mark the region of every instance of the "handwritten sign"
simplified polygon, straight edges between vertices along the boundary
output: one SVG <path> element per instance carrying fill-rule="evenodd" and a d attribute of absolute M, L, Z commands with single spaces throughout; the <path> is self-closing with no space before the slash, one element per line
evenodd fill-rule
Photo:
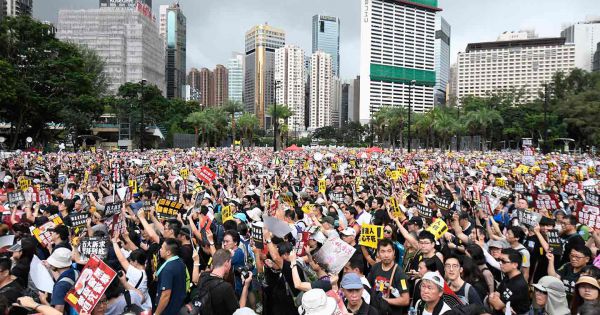
<path fill-rule="evenodd" d="M 319 251 L 314 256 L 314 260 L 322 265 L 326 266 L 327 272 L 333 274 L 338 274 L 352 257 L 356 249 L 339 238 L 328 238 Z"/>
<path fill-rule="evenodd" d="M 361 234 L 359 240 L 359 244 L 364 246 L 373 248 L 377 248 L 378 241 L 383 238 L 383 226 L 363 224 L 361 228 Z"/>
<path fill-rule="evenodd" d="M 156 212 L 158 216 L 158 219 L 170 219 L 176 217 L 179 212 L 183 207 L 183 204 L 178 202 L 165 199 L 158 199 L 156 206 Z"/>
<path fill-rule="evenodd" d="M 194 170 L 194 174 L 198 179 L 202 180 L 205 184 L 209 184 L 216 179 L 216 173 L 214 172 L 206 166 L 203 166 L 202 168 Z"/>
<path fill-rule="evenodd" d="M 79 313 L 85 312 L 90 313 L 95 307 L 112 281 L 116 278 L 117 273 L 112 269 L 98 257 L 92 256 L 82 271 L 80 276 L 75 284 L 65 297 L 65 301 L 75 309 Z"/>
<path fill-rule="evenodd" d="M 437 218 L 426 230 L 428 231 L 434 235 L 436 240 L 440 239 L 448 230 L 447 224 L 440 218 Z"/>

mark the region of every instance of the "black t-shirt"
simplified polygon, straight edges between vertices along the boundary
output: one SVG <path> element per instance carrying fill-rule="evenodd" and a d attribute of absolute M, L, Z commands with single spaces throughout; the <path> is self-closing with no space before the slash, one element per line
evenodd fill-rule
<path fill-rule="evenodd" d="M 372 302 L 374 296 L 380 294 L 385 298 L 396 298 L 392 294 L 392 288 L 396 289 L 399 293 L 398 298 L 401 294 L 409 292 L 407 279 L 400 266 L 395 270 L 394 278 L 390 280 L 393 271 L 393 267 L 386 271 L 382 269 L 381 261 L 373 266 L 373 267 L 367 278 L 371 286 L 371 290 Z M 404 308 L 390 305 L 392 310 L 392 314 L 402 314 Z"/>
<path fill-rule="evenodd" d="M 192 260 L 193 252 L 193 248 L 191 244 L 184 244 L 186 245 L 182 245 L 179 257 L 182 259 L 189 273 L 190 277 L 192 276 L 193 268 L 193 258 Z"/>
<path fill-rule="evenodd" d="M 532 279 L 531 283 L 537 283 L 539 279 L 547 273 L 547 258 L 544 263 L 545 253 L 536 235 L 531 235 L 533 236 L 528 236 L 525 240 L 524 246 L 528 251 L 530 255 L 530 261 L 529 278 Z M 544 275 L 540 275 L 540 270 L 542 267 L 544 271 Z"/>
<path fill-rule="evenodd" d="M 520 274 L 512 278 L 506 277 L 500 284 L 497 291 L 500 295 L 502 302 L 506 304 L 510 301 L 512 309 L 518 314 L 522 314 L 528 312 L 530 308 L 531 304 L 528 292 L 528 284 L 525 280 L 522 274 Z M 504 315 L 504 312 L 495 311 L 494 314 L 500 315 Z"/>
<path fill-rule="evenodd" d="M 11 304 L 16 303 L 17 299 L 18 298 L 23 296 L 23 287 L 15 280 L 0 288 L 0 294 L 6 298 L 8 305 L 11 309 L 8 313 L 10 315 L 14 315 L 27 314 L 27 311 L 23 308 L 16 307 L 11 307 L 13 305 Z"/>
<path fill-rule="evenodd" d="M 561 257 L 559 265 L 561 266 L 569 262 L 569 258 L 571 250 L 575 247 L 584 246 L 585 246 L 585 242 L 582 237 L 578 234 L 574 233 L 570 235 L 563 238 L 565 242 L 564 243 L 564 248 L 562 257 Z"/>
<path fill-rule="evenodd" d="M 579 278 L 580 273 L 575 273 L 571 264 L 572 263 L 567 263 L 559 268 L 557 271 L 557 274 L 560 275 L 562 281 L 565 287 L 567 295 L 567 299 L 570 301 L 572 296 L 574 292 L 576 283 Z"/>
<path fill-rule="evenodd" d="M 239 303 L 232 286 L 220 278 L 211 275 L 207 272 L 202 274 L 199 283 L 199 288 L 210 288 L 211 302 L 214 314 L 232 315 L 239 307 Z"/>
<path fill-rule="evenodd" d="M 482 301 L 478 292 L 475 286 L 469 284 L 469 290 L 470 291 L 466 292 L 467 282 L 465 282 L 461 288 L 457 291 L 455 291 L 455 294 L 466 304 L 472 305 L 473 304 L 482 304 Z"/>
<path fill-rule="evenodd" d="M 362 302 L 361 307 L 355 312 L 351 312 L 348 308 L 348 311 L 352 313 L 354 315 L 379 315 L 379 311 L 375 308 L 366 303 L 363 299 Z M 346 300 L 345 303 L 347 309 L 348 305 L 347 301 Z"/>
<path fill-rule="evenodd" d="M 418 270 L 418 266 L 421 261 L 428 258 L 424 257 L 422 253 L 418 253 L 412 260 L 410 269 L 413 270 Z M 445 274 L 444 270 L 444 265 L 437 255 L 435 255 L 432 257 L 428 259 L 433 259 L 435 263 L 438 270 L 437 270 L 443 277 Z"/>

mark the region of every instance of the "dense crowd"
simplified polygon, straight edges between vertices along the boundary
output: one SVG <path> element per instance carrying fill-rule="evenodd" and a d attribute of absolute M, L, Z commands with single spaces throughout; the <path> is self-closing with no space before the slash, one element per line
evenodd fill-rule
<path fill-rule="evenodd" d="M 273 154 L 272 149 L 202 149 L 131 152 L 17 153 L 0 160 L 0 314 L 238 314 L 293 314 L 316 315 L 345 314 L 519 314 L 580 315 L 600 314 L 600 234 L 599 159 L 588 155 L 541 154 L 526 146 L 522 152 L 405 152 L 366 148 L 294 148 Z"/>

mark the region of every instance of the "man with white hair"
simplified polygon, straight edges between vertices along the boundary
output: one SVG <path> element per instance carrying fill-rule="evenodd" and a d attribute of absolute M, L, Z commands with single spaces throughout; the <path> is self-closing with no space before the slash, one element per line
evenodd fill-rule
<path fill-rule="evenodd" d="M 441 315 L 452 310 L 443 300 L 442 297 L 444 293 L 444 286 L 445 284 L 444 279 L 438 272 L 427 272 L 423 277 L 420 284 L 421 288 L 420 299 L 416 304 L 416 310 L 418 315 Z"/>

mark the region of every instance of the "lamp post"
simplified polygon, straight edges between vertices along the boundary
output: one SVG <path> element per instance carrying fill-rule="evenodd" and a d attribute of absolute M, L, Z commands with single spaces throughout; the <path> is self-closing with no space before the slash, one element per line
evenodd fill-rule
<path fill-rule="evenodd" d="M 147 81 L 143 78 L 140 82 L 141 87 L 140 104 L 141 117 L 140 128 L 140 151 L 143 151 L 144 147 L 143 142 L 145 128 L 144 123 L 144 89 Z"/>
<path fill-rule="evenodd" d="M 277 104 L 277 92 L 280 87 L 278 86 L 282 83 L 281 82 L 280 80 L 276 80 L 275 83 L 275 99 L 273 113 L 273 122 L 274 138 L 273 142 L 274 152 L 277 152 L 277 129 L 278 125 Z"/>
<path fill-rule="evenodd" d="M 460 126 L 457 130 L 457 135 L 456 150 L 457 152 L 460 151 Z M 457 105 L 457 120 L 460 125 L 460 106 Z"/>
<path fill-rule="evenodd" d="M 412 102 L 412 90 L 415 84 L 416 84 L 416 80 L 413 80 L 410 82 L 409 89 L 408 112 L 408 153 L 411 153 L 411 144 L 412 140 L 411 133 L 411 122 Z"/>
<path fill-rule="evenodd" d="M 544 114 L 544 136 L 542 150 L 544 154 L 547 154 L 549 150 L 548 141 L 548 129 L 547 114 L 549 98 L 549 85 L 547 82 L 544 87 L 545 87 L 544 96 L 544 108 L 543 106 Z"/>

